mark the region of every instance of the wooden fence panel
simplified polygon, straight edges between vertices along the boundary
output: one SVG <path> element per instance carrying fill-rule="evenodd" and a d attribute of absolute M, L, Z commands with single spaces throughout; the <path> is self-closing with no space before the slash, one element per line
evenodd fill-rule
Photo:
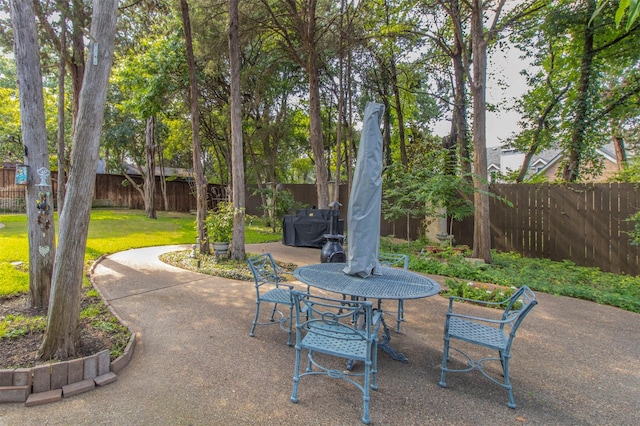
<path fill-rule="evenodd" d="M 494 205 L 502 201 L 492 198 L 490 201 L 490 212 L 492 212 L 491 223 L 492 247 L 500 251 L 504 251 L 507 246 L 505 229 L 507 228 L 507 224 L 509 220 L 511 211 L 506 209 L 501 209 Z M 456 240 L 460 240 L 459 236 L 456 236 Z M 470 232 L 473 232 L 473 227 L 471 227 Z M 466 245 L 472 246 L 467 242 Z M 472 237 L 468 241 L 472 241 Z"/>
<path fill-rule="evenodd" d="M 10 187 L 15 185 L 15 169 L 1 168 L 0 169 L 0 188 Z"/>
<path fill-rule="evenodd" d="M 596 266 L 606 271 L 640 276 L 640 246 L 632 245 L 629 234 L 635 225 L 627 219 L 640 209 L 640 191 L 636 184 L 589 184 L 553 185 L 546 183 L 538 185 L 512 184 L 493 184 L 490 189 L 494 194 L 511 202 L 511 206 L 494 196 L 490 200 L 492 247 L 499 251 L 511 251 L 532 257 L 541 257 L 557 260 L 567 259 L 584 266 Z M 94 204 L 139 209 L 144 209 L 143 198 L 131 184 L 123 186 L 124 177 L 117 175 L 97 175 L 94 197 Z M 167 182 L 168 208 L 175 211 L 191 211 L 196 209 L 193 185 L 187 181 L 177 180 Z M 407 228 L 407 218 L 402 218 L 392 223 L 381 219 L 381 235 L 393 235 L 399 238 L 416 238 L 422 230 L 421 219 L 411 219 Z M 473 247 L 473 216 L 461 222 L 455 222 L 452 228 L 457 243 Z M 312 206 L 316 201 L 315 185 L 284 185 L 293 195 L 296 201 Z M 0 169 L 0 191 L 4 190 L 6 197 L 15 185 L 15 169 Z M 247 189 L 247 214 L 260 215 L 262 202 L 249 185 Z M 209 185 L 208 200 L 211 207 L 226 194 L 225 188 L 218 185 Z M 342 203 L 341 218 L 346 219 L 349 190 L 346 185 L 342 185 L 338 199 Z M 163 210 L 164 206 L 159 183 L 156 195 L 156 209 Z M 140 185 L 141 179 L 135 178 Z"/>
<path fill-rule="evenodd" d="M 585 264 L 586 239 L 586 215 L 587 213 L 586 198 L 588 191 L 586 187 L 582 185 L 571 184 L 566 186 L 573 192 L 575 207 L 576 213 L 572 227 L 575 234 L 571 241 L 571 260 L 578 264 Z"/>
<path fill-rule="evenodd" d="M 585 194 L 585 247 L 584 254 L 586 263 L 596 264 L 597 258 L 596 256 L 597 248 L 600 244 L 598 228 L 596 221 L 600 217 L 601 201 L 597 197 L 602 194 L 596 192 L 594 185 L 588 185 Z"/>
<path fill-rule="evenodd" d="M 497 249 L 502 251 L 512 247 L 512 236 L 513 222 L 515 215 L 515 209 L 504 209 L 497 205 L 500 202 L 492 198 L 491 201 L 490 212 L 497 212 L 497 221 L 492 219 L 491 218 L 492 228 L 492 235 L 496 235 L 499 237 L 499 241 L 494 241 L 493 243 Z M 516 194 L 512 191 L 508 191 L 504 188 L 505 190 L 500 192 L 500 196 L 509 202 L 514 206 L 516 202 L 515 200 Z M 471 239 L 469 244 L 467 245 L 472 246 L 473 238 L 473 217 L 469 218 Z"/>
<path fill-rule="evenodd" d="M 634 250 L 634 246 L 630 245 L 630 239 L 628 233 L 630 230 L 629 223 L 625 220 L 635 212 L 631 208 L 634 203 L 634 201 L 630 198 L 633 193 L 633 188 L 626 187 L 628 188 L 621 188 L 618 194 L 618 210 L 612 215 L 615 219 L 618 225 L 618 230 L 617 234 L 614 238 L 618 244 L 619 269 L 623 271 L 631 269 L 633 253 L 638 250 Z"/>
<path fill-rule="evenodd" d="M 549 188 L 548 184 L 533 187 L 534 211 L 533 229 L 534 235 L 533 243 L 534 245 L 533 253 L 535 253 L 535 257 L 545 257 L 545 253 L 548 253 L 548 242 L 547 237 L 549 232 L 548 227 L 548 188 Z"/>
<path fill-rule="evenodd" d="M 551 234 L 555 236 L 554 240 L 550 248 L 550 256 L 553 260 L 554 258 L 569 259 L 571 256 L 571 248 L 570 243 L 567 238 L 570 228 L 570 224 L 575 218 L 575 211 L 569 212 L 569 209 L 573 207 L 567 198 L 570 194 L 568 190 L 564 188 L 559 188 L 558 191 L 554 191 L 550 192 L 551 215 L 550 220 Z"/>

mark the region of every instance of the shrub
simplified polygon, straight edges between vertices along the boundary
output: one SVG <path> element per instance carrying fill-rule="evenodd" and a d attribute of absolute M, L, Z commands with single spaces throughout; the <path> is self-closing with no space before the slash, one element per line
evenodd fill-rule
<path fill-rule="evenodd" d="M 219 202 L 216 209 L 208 212 L 205 222 L 207 230 L 208 240 L 211 242 L 230 242 L 232 238 L 233 230 L 234 209 L 232 203 L 228 202 Z"/>

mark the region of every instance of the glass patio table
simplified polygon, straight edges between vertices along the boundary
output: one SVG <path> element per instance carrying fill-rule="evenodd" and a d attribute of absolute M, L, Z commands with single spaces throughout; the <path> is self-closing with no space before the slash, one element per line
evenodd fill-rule
<path fill-rule="evenodd" d="M 293 274 L 300 282 L 319 289 L 356 298 L 384 300 L 400 300 L 426 298 L 439 293 L 440 287 L 437 282 L 427 277 L 404 269 L 382 266 L 376 269 L 374 275 L 366 278 L 349 275 L 343 272 L 347 263 L 322 263 L 298 267 Z M 396 351 L 389 345 L 390 338 L 390 332 L 384 320 L 384 312 L 379 303 L 378 308 L 382 313 L 383 337 L 378 346 L 394 359 L 404 362 L 409 362 L 403 354 Z"/>

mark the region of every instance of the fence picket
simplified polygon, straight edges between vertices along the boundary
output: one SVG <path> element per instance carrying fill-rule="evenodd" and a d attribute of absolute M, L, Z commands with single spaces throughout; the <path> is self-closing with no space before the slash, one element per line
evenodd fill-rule
<path fill-rule="evenodd" d="M 634 275 L 640 275 L 640 246 L 631 245 L 629 234 L 634 225 L 626 219 L 640 209 L 640 191 L 637 184 L 626 183 L 553 185 L 545 183 L 540 185 L 517 184 L 492 184 L 490 190 L 496 195 L 512 202 L 513 207 L 493 196 L 490 200 L 492 247 L 499 251 L 510 251 L 533 257 L 543 257 L 555 260 L 569 259 L 580 265 L 600 267 L 604 271 Z M 95 204 L 138 209 L 145 208 L 142 197 L 131 185 L 123 186 L 124 177 L 117 175 L 96 175 Z M 189 180 L 167 181 L 169 209 L 175 211 L 190 211 L 196 208 L 194 190 Z M 24 197 L 24 189 L 15 187 L 15 169 L 0 169 L 0 206 L 20 204 L 11 200 Z M 316 203 L 315 185 L 298 184 L 283 186 L 292 193 L 296 201 L 312 205 Z M 453 225 L 457 243 L 473 246 L 473 216 Z M 381 219 L 381 235 L 393 234 L 399 238 L 407 238 L 407 218 L 402 218 L 392 224 Z M 248 214 L 260 214 L 261 197 L 253 194 L 255 188 L 249 187 L 247 191 L 246 209 Z M 349 191 L 346 185 L 341 185 L 339 201 L 343 204 L 340 217 L 345 218 Z M 410 219 L 409 224 L 409 237 L 414 240 L 421 231 L 420 219 Z M 224 188 L 218 185 L 210 185 L 211 202 L 225 194 Z M 156 208 L 163 211 L 164 205 L 160 190 L 157 184 Z"/>

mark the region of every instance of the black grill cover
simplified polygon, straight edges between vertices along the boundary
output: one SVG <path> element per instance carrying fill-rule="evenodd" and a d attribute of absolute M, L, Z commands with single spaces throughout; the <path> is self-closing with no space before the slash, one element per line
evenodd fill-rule
<path fill-rule="evenodd" d="M 285 216 L 283 220 L 283 231 L 282 244 L 290 246 L 311 247 L 322 248 L 325 240 L 324 235 L 331 233 L 331 221 L 333 218 L 333 211 L 326 209 L 300 209 L 295 216 Z M 341 234 L 344 229 L 344 220 L 338 220 L 333 231 L 334 234 Z"/>

